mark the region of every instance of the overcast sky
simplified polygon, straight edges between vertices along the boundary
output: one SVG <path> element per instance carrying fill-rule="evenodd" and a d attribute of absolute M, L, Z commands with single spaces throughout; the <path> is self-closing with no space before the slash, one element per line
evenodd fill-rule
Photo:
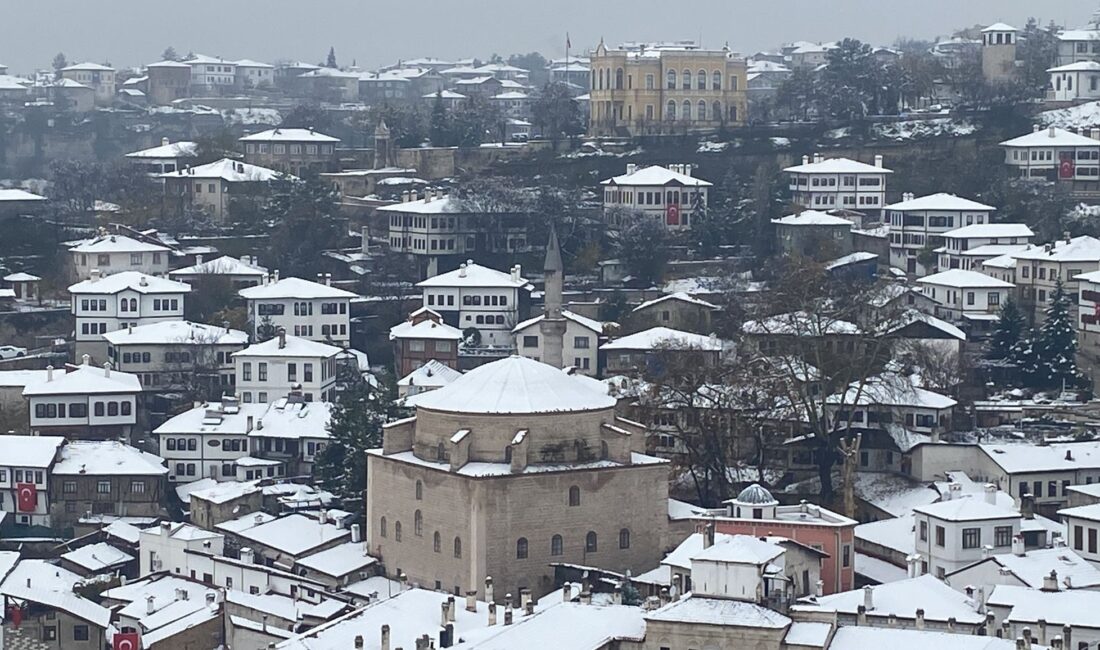
<path fill-rule="evenodd" d="M 732 49 L 747 54 L 793 40 L 823 41 L 849 36 L 877 44 L 890 44 L 899 36 L 930 39 L 963 26 L 1001 21 L 1021 26 L 1029 15 L 1077 27 L 1085 24 L 1100 2 L 1093 0 L 759 0 L 750 3 L 739 0 L 554 0 L 421 0 L 381 2 L 377 0 L 103 0 L 4 0 L 0 5 L 0 61 L 17 74 L 48 67 L 59 50 L 71 61 L 110 62 L 119 68 L 153 62 L 169 44 L 181 54 L 191 51 L 233 59 L 299 59 L 317 63 L 334 45 L 339 63 L 370 67 L 423 55 L 447 59 L 538 51 L 547 56 L 562 56 L 568 30 L 575 53 L 594 46 L 602 36 L 609 44 L 630 40 L 702 39 L 704 45 L 719 47 L 728 41 Z"/>

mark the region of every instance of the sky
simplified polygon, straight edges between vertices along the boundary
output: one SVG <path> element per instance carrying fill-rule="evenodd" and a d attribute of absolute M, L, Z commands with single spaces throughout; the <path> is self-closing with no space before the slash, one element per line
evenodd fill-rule
<path fill-rule="evenodd" d="M 427 0 L 379 2 L 375 0 L 98 0 L 1 0 L 0 5 L 0 62 L 20 74 L 48 68 L 56 52 L 64 52 L 69 61 L 109 62 L 119 69 L 154 62 L 169 44 L 182 55 L 189 51 L 234 59 L 323 61 L 331 45 L 341 66 L 356 63 L 365 70 L 402 59 L 429 56 L 452 59 L 538 51 L 549 57 L 563 56 L 567 31 L 575 54 L 594 47 L 602 37 L 610 45 L 633 40 L 701 40 L 704 46 L 720 47 L 728 42 L 733 51 L 749 54 L 795 40 L 827 41 L 849 36 L 875 44 L 892 44 L 898 36 L 926 39 L 949 35 L 954 29 L 979 23 L 1007 22 L 1020 28 L 1029 15 L 1074 27 L 1083 26 L 1100 6 L 1100 0 L 777 0 L 557 0 Z"/>

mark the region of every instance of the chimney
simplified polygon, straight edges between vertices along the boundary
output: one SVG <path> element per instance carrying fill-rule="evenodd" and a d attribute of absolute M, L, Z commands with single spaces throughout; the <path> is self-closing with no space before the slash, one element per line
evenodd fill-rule
<path fill-rule="evenodd" d="M 491 603 L 495 603 L 493 580 L 491 576 L 487 576 L 485 579 L 485 597 L 487 602 Z"/>
<path fill-rule="evenodd" d="M 1033 133 L 1035 133 L 1039 132 L 1041 127 L 1037 124 L 1033 124 Z"/>
<path fill-rule="evenodd" d="M 360 525 L 357 523 L 351 526 L 351 542 L 356 543 L 361 543 L 361 530 Z"/>
<path fill-rule="evenodd" d="M 362 635 L 355 635 L 353 642 L 353 646 L 355 650 L 363 650 L 364 646 L 364 639 Z M 263 618 L 266 619 L 266 614 Z"/>
<path fill-rule="evenodd" d="M 991 612 L 987 612 L 986 614 L 984 626 L 980 630 L 982 635 L 991 637 L 995 635 L 994 629 L 995 615 Z"/>
<path fill-rule="evenodd" d="M 531 599 L 533 600 L 528 600 L 526 605 L 524 609 L 524 614 L 528 616 L 534 615 L 535 600 Z"/>
<path fill-rule="evenodd" d="M 146 610 L 148 616 L 156 612 L 155 603 L 155 596 L 149 594 L 146 598 Z"/>
<path fill-rule="evenodd" d="M 510 273 L 512 281 L 519 281 L 521 274 L 521 267 L 518 263 L 510 269 Z"/>
<path fill-rule="evenodd" d="M 85 354 L 83 355 L 82 356 L 82 365 L 87 366 L 91 365 L 90 364 L 90 355 L 86 354 Z"/>
<path fill-rule="evenodd" d="M 440 627 L 445 627 L 448 622 L 448 603 L 445 601 L 441 602 Z"/>
<path fill-rule="evenodd" d="M 623 601 L 623 597 L 622 586 L 617 584 L 613 589 L 612 598 L 612 603 L 616 605 L 622 605 Z"/>
<path fill-rule="evenodd" d="M 250 433 L 253 429 L 254 423 L 254 416 L 248 415 L 246 419 L 246 433 Z"/>
<path fill-rule="evenodd" d="M 455 623 L 456 613 L 456 600 L 454 596 L 449 596 L 447 600 L 447 622 L 451 623 Z"/>
<path fill-rule="evenodd" d="M 1021 557 L 1026 556 L 1024 539 L 1021 534 L 1013 535 L 1011 549 L 1013 555 Z"/>
<path fill-rule="evenodd" d="M 591 605 L 592 599 L 591 591 L 585 590 L 579 594 L 579 602 L 583 605 Z M 662 588 L 661 592 L 662 596 L 662 602 L 670 602 L 670 599 L 667 588 Z"/>
<path fill-rule="evenodd" d="M 450 648 L 454 643 L 454 623 L 448 623 L 440 633 L 440 648 Z"/>
<path fill-rule="evenodd" d="M 984 487 L 985 500 L 987 504 L 993 505 L 997 505 L 997 487 L 993 484 L 986 484 Z"/>
<path fill-rule="evenodd" d="M 1045 592 L 1052 592 L 1059 591 L 1059 584 L 1056 570 L 1051 570 L 1051 572 L 1043 578 L 1043 584 L 1041 590 Z"/>
<path fill-rule="evenodd" d="M 255 560 L 254 551 L 249 547 L 244 547 L 240 549 L 240 559 L 243 563 L 248 564 L 254 564 Z"/>
<path fill-rule="evenodd" d="M 1037 640 L 1039 645 L 1047 645 L 1047 621 L 1044 619 L 1040 619 L 1037 621 L 1038 631 L 1038 636 Z"/>
<path fill-rule="evenodd" d="M 824 586 L 824 581 L 820 579 L 815 583 L 815 596 L 819 598 L 823 596 Z"/>
<path fill-rule="evenodd" d="M 520 608 L 526 610 L 528 605 L 531 601 L 531 590 L 523 587 L 520 591 Z"/>
<path fill-rule="evenodd" d="M 327 286 L 331 286 L 332 282 L 332 274 L 330 273 L 325 273 L 324 276 L 324 284 Z"/>
<path fill-rule="evenodd" d="M 667 587 L 662 587 L 659 592 L 659 599 L 661 606 L 668 605 L 671 601 L 671 595 Z M 582 592 L 581 595 L 582 602 L 583 602 L 587 592 Z M 591 595 L 587 593 L 588 603 L 585 604 L 590 604 L 591 600 Z"/>
<path fill-rule="evenodd" d="M 873 588 L 870 586 L 864 586 L 863 589 L 863 605 L 867 611 L 871 611 L 874 609 L 873 604 Z"/>
<path fill-rule="evenodd" d="M 876 154 L 874 158 L 874 166 L 878 168 L 883 168 L 883 154 Z"/>
<path fill-rule="evenodd" d="M 1034 496 L 1029 493 L 1021 496 L 1021 501 L 1020 508 L 1021 514 L 1024 519 L 1034 519 Z"/>
<path fill-rule="evenodd" d="M 466 592 L 466 603 L 465 607 L 466 611 L 471 612 L 477 612 L 477 592 L 472 590 Z"/>
<path fill-rule="evenodd" d="M 1056 136 L 1056 130 L 1055 126 L 1051 125 L 1049 128 L 1048 133 L 1048 137 L 1051 138 L 1055 138 Z"/>
<path fill-rule="evenodd" d="M 505 605 L 504 616 L 504 625 L 507 626 L 511 625 L 513 622 L 513 610 L 510 602 Z"/>
<path fill-rule="evenodd" d="M 495 626 L 497 622 L 496 605 L 495 603 L 490 601 L 488 607 L 488 626 Z"/>
<path fill-rule="evenodd" d="M 280 278 L 280 273 L 279 269 L 275 269 L 273 273 L 273 282 L 278 282 Z"/>
<path fill-rule="evenodd" d="M 1069 625 L 1064 625 L 1062 629 L 1062 635 L 1063 647 L 1069 650 L 1073 650 L 1072 639 L 1072 627 Z"/>
<path fill-rule="evenodd" d="M 380 650 L 390 650 L 390 626 L 387 624 L 381 626 L 381 635 Z"/>
<path fill-rule="evenodd" d="M 459 267 L 458 277 L 463 278 L 467 277 L 467 267 L 466 263 L 462 263 Z"/>
<path fill-rule="evenodd" d="M 947 623 L 947 629 L 949 633 L 953 633 L 956 631 L 956 627 L 957 621 L 955 617 L 949 617 Z"/>
<path fill-rule="evenodd" d="M 715 539 L 715 528 L 713 522 L 708 522 L 704 525 L 703 534 L 703 548 L 706 549 L 714 545 Z"/>
<path fill-rule="evenodd" d="M 90 270 L 90 281 L 95 282 L 99 280 L 101 276 L 101 272 L 98 268 L 94 268 Z"/>
<path fill-rule="evenodd" d="M 993 551 L 993 547 L 989 545 L 983 545 L 981 548 L 981 557 L 983 560 L 991 557 Z"/>
<path fill-rule="evenodd" d="M 572 601 L 572 584 L 566 581 L 563 585 L 562 594 L 563 592 L 563 602 L 567 603 Z"/>
<path fill-rule="evenodd" d="M 802 158 L 802 165 L 806 165 L 810 163 L 810 159 L 808 155 L 803 155 Z"/>
<path fill-rule="evenodd" d="M 285 349 L 286 345 L 286 332 L 285 328 L 280 327 L 277 331 L 278 343 L 278 349 Z"/>
<path fill-rule="evenodd" d="M 925 626 L 925 610 L 922 608 L 917 608 L 916 613 L 915 626 L 917 630 L 923 630 Z"/>
<path fill-rule="evenodd" d="M 813 162 L 816 163 L 820 163 L 824 160 L 822 154 L 818 153 L 814 153 L 813 158 Z"/>
<path fill-rule="evenodd" d="M 53 377 L 54 368 L 51 364 L 46 367 L 47 375 L 47 382 L 52 381 Z"/>
<path fill-rule="evenodd" d="M 139 280 L 139 286 L 143 287 L 147 287 L 148 283 L 147 276 L 143 275 L 142 275 Z"/>
<path fill-rule="evenodd" d="M 637 168 L 636 164 L 632 163 L 628 163 L 626 166 L 626 175 L 629 175 L 634 174 Z"/>
<path fill-rule="evenodd" d="M 161 146 L 168 146 L 170 143 L 169 138 L 165 137 L 162 137 L 161 142 Z"/>
<path fill-rule="evenodd" d="M 857 617 L 856 626 L 867 626 L 867 611 L 865 605 L 858 605 L 857 608 Z"/>
<path fill-rule="evenodd" d="M 1021 636 L 1023 637 L 1024 643 L 1026 649 L 1030 650 L 1032 646 L 1032 639 L 1030 627 L 1023 627 Z"/>
<path fill-rule="evenodd" d="M 106 378 L 110 378 L 111 370 L 111 366 L 110 362 L 105 362 L 103 366 L 104 372 L 104 377 Z"/>

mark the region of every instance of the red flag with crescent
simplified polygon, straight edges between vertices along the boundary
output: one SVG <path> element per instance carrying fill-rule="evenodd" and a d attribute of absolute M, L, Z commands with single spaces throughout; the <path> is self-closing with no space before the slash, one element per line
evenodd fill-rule
<path fill-rule="evenodd" d="M 1059 172 L 1059 178 L 1066 179 L 1072 179 L 1075 174 L 1075 165 L 1072 153 L 1060 153 Z"/>
<path fill-rule="evenodd" d="M 112 646 L 113 650 L 140 650 L 139 637 L 137 632 L 120 632 L 113 635 Z"/>
<path fill-rule="evenodd" d="M 23 610 L 21 606 L 15 605 L 9 606 L 9 616 L 14 628 L 18 629 L 23 619 Z"/>
<path fill-rule="evenodd" d="M 680 207 L 674 204 L 669 204 L 666 208 L 666 225 L 680 225 Z"/>
<path fill-rule="evenodd" d="M 37 506 L 37 493 L 36 486 L 31 483 L 17 483 L 17 504 L 19 512 L 34 512 Z"/>

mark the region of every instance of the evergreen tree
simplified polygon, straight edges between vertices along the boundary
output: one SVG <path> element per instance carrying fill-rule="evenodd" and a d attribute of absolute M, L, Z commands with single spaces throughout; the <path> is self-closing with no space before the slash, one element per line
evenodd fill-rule
<path fill-rule="evenodd" d="M 1043 384 L 1050 387 L 1071 386 L 1075 384 L 1077 376 L 1076 359 L 1076 331 L 1069 313 L 1069 300 L 1060 277 L 1045 310 L 1045 319 L 1038 333 L 1036 349 L 1042 365 L 1042 374 L 1040 378 Z"/>
<path fill-rule="evenodd" d="M 1009 297 L 1001 307 L 999 314 L 999 320 L 991 335 L 989 347 L 987 354 L 990 359 L 1010 359 L 1014 348 L 1020 341 L 1025 329 L 1025 323 L 1023 315 L 1013 299 Z"/>
<path fill-rule="evenodd" d="M 1037 332 L 1030 330 L 1013 345 L 1010 357 L 1017 369 L 1019 380 L 1023 386 L 1040 386 L 1042 379 L 1042 364 L 1038 350 Z"/>
<path fill-rule="evenodd" d="M 285 277 L 297 276 L 308 277 L 314 272 L 323 251 L 338 247 L 342 242 L 346 232 L 346 224 L 339 212 L 339 195 L 328 184 L 314 178 L 301 181 L 285 179 L 273 181 L 271 185 L 273 193 L 265 211 L 267 219 L 273 224 L 268 243 L 267 259 L 269 267 L 281 269 Z"/>
<path fill-rule="evenodd" d="M 164 61 L 178 61 L 179 57 L 176 51 L 173 46 L 169 46 L 162 52 L 161 59 Z"/>
<path fill-rule="evenodd" d="M 330 49 L 326 60 L 325 67 L 330 68 L 338 68 L 334 47 L 330 47 Z"/>
<path fill-rule="evenodd" d="M 432 145 L 437 147 L 450 146 L 450 130 L 449 117 L 442 96 L 442 90 L 438 90 L 436 94 L 433 103 L 429 126 L 429 139 Z"/>
<path fill-rule="evenodd" d="M 60 76 L 60 71 L 69 65 L 65 56 L 62 52 L 58 52 L 55 56 L 52 62 L 52 66 L 58 76 Z"/>

